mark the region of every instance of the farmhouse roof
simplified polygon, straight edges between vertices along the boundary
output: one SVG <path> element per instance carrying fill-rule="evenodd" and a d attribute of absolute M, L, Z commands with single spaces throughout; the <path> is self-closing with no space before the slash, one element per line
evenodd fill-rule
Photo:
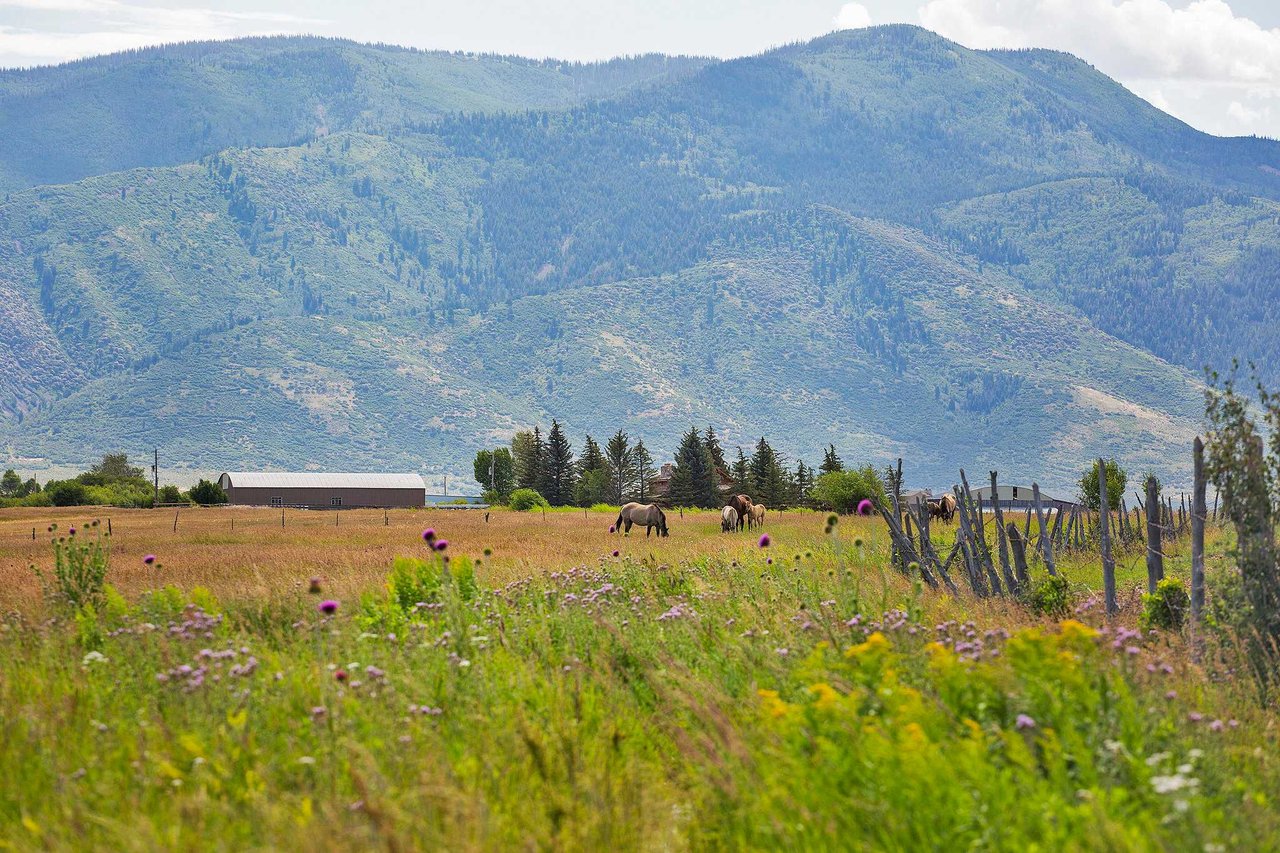
<path fill-rule="evenodd" d="M 376 489 L 417 489 L 425 491 L 425 484 L 420 474 L 412 473 L 345 473 L 323 472 L 225 472 L 220 479 L 223 483 L 236 488 L 267 488 Z"/>

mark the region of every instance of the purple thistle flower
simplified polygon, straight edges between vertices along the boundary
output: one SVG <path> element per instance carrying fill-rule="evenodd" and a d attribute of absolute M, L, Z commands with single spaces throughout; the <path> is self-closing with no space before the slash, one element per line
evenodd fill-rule
<path fill-rule="evenodd" d="M 1194 723 L 1199 722 L 1203 720 L 1203 715 L 1199 712 L 1193 711 L 1188 713 L 1187 717 L 1189 721 Z"/>
<path fill-rule="evenodd" d="M 609 533 L 611 534 L 616 533 L 617 529 L 615 525 L 611 524 L 609 527 Z"/>
<path fill-rule="evenodd" d="M 773 559 L 774 558 L 771 557 L 767 558 L 766 563 L 768 565 L 772 565 L 773 563 Z"/>
<path fill-rule="evenodd" d="M 345 682 L 348 678 L 348 673 L 343 669 L 337 669 L 334 674 L 335 679 L 340 682 Z"/>
<path fill-rule="evenodd" d="M 1037 727 L 1036 721 L 1028 715 L 1024 714 L 1019 714 L 1016 719 L 1015 725 L 1018 730 L 1029 730 Z"/>
<path fill-rule="evenodd" d="M 768 548 L 771 542 L 771 539 L 768 533 L 765 533 L 760 536 L 758 543 L 758 547 L 763 548 Z"/>
<path fill-rule="evenodd" d="M 1219 719 L 1215 719 L 1210 723 L 1209 727 L 1211 731 L 1218 732 L 1222 731 L 1225 727 L 1224 721 Z"/>
<path fill-rule="evenodd" d="M 448 546 L 448 540 L 444 539 L 440 539 L 434 543 L 435 550 L 440 551 L 444 551 Z"/>
<path fill-rule="evenodd" d="M 68 533 L 70 536 L 74 536 L 76 533 L 76 528 L 73 526 L 69 528 Z"/>
<path fill-rule="evenodd" d="M 874 506 L 870 500 L 864 498 L 857 504 L 857 514 L 864 516 L 871 516 Z"/>
<path fill-rule="evenodd" d="M 618 549 L 614 549 L 612 552 L 612 556 L 616 558 L 617 557 L 618 557 L 620 553 Z"/>
<path fill-rule="evenodd" d="M 422 536 L 423 540 L 429 543 L 433 541 L 436 537 L 436 531 L 432 528 L 428 528 L 423 531 Z"/>
<path fill-rule="evenodd" d="M 339 604 L 336 600 L 326 600 L 319 603 L 317 609 L 323 614 L 332 616 L 338 610 Z"/>
<path fill-rule="evenodd" d="M 156 560 L 156 556 L 153 554 L 147 554 L 142 558 L 142 562 L 146 565 L 152 565 Z"/>

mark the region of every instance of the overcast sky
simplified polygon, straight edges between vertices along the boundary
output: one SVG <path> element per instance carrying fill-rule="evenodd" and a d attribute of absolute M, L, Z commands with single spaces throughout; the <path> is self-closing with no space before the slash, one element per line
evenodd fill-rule
<path fill-rule="evenodd" d="M 1156 105 L 1208 132 L 1225 135 L 1257 133 L 1280 138 L 1280 0 L 864 0 L 845 3 L 835 0 L 366 0 L 0 0 L 0 68 L 44 64 L 162 42 L 283 33 L 311 33 L 432 48 L 588 59 L 654 51 L 731 57 L 755 53 L 782 43 L 811 38 L 838 28 L 895 22 L 918 23 L 972 48 L 1047 46 L 1079 55 Z"/>

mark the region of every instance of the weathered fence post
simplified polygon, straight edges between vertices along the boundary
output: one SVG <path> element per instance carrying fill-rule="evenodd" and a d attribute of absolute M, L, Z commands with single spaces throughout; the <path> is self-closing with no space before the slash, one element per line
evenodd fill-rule
<path fill-rule="evenodd" d="M 1102 557 L 1104 580 L 1104 588 L 1107 616 L 1113 616 L 1119 611 L 1116 596 L 1115 565 L 1111 547 L 1110 528 L 1110 515 L 1108 501 L 1107 473 L 1105 460 L 1101 458 L 1097 461 L 1099 482 L 1099 533 Z"/>
<path fill-rule="evenodd" d="M 1205 600 L 1204 571 L 1204 548 L 1205 526 L 1207 512 L 1206 503 L 1207 482 L 1204 467 L 1204 443 L 1198 436 L 1193 443 L 1193 469 L 1194 485 L 1191 524 L 1191 622 L 1194 630 L 1201 618 Z"/>
<path fill-rule="evenodd" d="M 1015 523 L 1009 522 L 1007 529 L 1007 534 L 1017 575 L 1021 583 L 1029 589 L 1030 581 L 1025 550 L 1025 542 Z"/>
<path fill-rule="evenodd" d="M 1047 535 L 1047 528 L 1038 483 L 1033 483 L 1033 502 L 1040 533 L 1040 548 L 1047 570 L 1051 576 L 1057 576 L 1052 543 Z"/>
<path fill-rule="evenodd" d="M 1017 595 L 1022 591 L 1020 580 L 1013 574 L 1010 564 L 1007 541 L 1002 510 L 997 485 L 997 471 L 990 471 L 993 513 L 996 522 L 1000 568 L 1011 593 Z"/>
<path fill-rule="evenodd" d="M 108 536 L 112 535 L 112 521 L 110 517 L 109 516 L 107 520 L 108 522 Z"/>
<path fill-rule="evenodd" d="M 281 528 L 284 529 L 285 527 L 285 511 L 284 507 L 281 507 Z"/>
<path fill-rule="evenodd" d="M 180 510 L 175 510 L 175 516 L 173 524 L 173 532 L 176 532 L 178 524 L 178 519 Z"/>
<path fill-rule="evenodd" d="M 1148 511 L 1146 528 L 1147 550 L 1146 560 L 1148 575 L 1148 592 L 1153 594 L 1159 581 L 1164 577 L 1160 522 L 1158 516 L 1160 502 L 1156 478 L 1152 475 L 1146 480 L 1147 507 L 1156 509 L 1156 515 Z"/>

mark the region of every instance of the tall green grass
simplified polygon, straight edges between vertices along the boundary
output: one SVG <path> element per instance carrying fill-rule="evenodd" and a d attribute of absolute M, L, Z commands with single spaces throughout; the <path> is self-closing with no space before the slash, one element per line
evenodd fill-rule
<path fill-rule="evenodd" d="M 880 557 L 833 542 L 796 555 L 765 550 L 743 563 L 700 560 L 672 567 L 612 558 L 487 590 L 476 585 L 473 561 L 460 557 L 398 560 L 384 589 L 320 612 L 323 591 L 224 609 L 207 593 L 160 589 L 131 604 L 107 590 L 102 607 L 37 623 L 10 614 L 0 632 L 0 848 L 182 849 L 551 848 L 922 849 L 1273 849 L 1280 844 L 1280 775 L 1268 737 L 1275 716 L 1248 703 L 1249 689 L 1223 670 L 1212 680 L 1190 663 L 1179 637 L 1088 623 L 1095 608 L 1060 623 L 1018 624 L 966 600 L 947 608 L 986 614 L 971 621 L 935 617 L 937 599 L 883 568 Z"/>

